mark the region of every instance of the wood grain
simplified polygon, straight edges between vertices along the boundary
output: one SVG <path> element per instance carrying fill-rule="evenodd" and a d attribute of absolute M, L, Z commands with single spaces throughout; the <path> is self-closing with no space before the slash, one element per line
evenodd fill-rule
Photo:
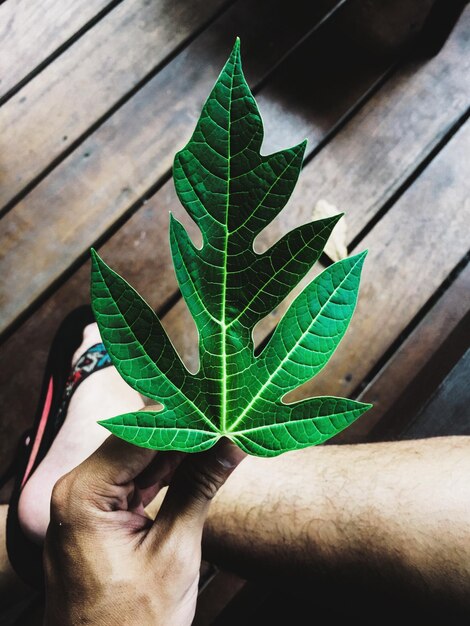
<path fill-rule="evenodd" d="M 468 7 L 440 54 L 427 62 L 411 61 L 406 63 L 390 78 L 377 95 L 366 103 L 363 107 L 341 131 L 304 169 L 293 195 L 292 202 L 296 208 L 287 207 L 263 234 L 268 241 L 272 239 L 270 232 L 285 232 L 289 227 L 290 212 L 295 210 L 297 222 L 310 221 L 313 207 L 319 199 L 324 199 L 336 206 L 339 212 L 344 212 L 350 241 L 355 238 L 423 160 L 467 110 L 470 103 L 470 7 Z M 297 139 L 302 136 L 303 129 L 291 129 L 290 134 Z M 282 125 L 285 129 L 284 117 L 289 117 L 290 106 L 285 108 Z M 297 107 L 293 104 L 293 115 Z"/>
<path fill-rule="evenodd" d="M 352 221 L 351 214 L 372 213 L 365 196 L 361 195 L 360 180 L 347 176 L 351 162 L 357 162 L 357 171 L 366 171 L 372 152 L 375 159 L 382 159 L 383 169 L 371 171 L 371 176 L 376 176 L 376 187 L 370 199 L 371 205 L 377 204 L 377 197 L 386 201 L 390 192 L 389 179 L 402 179 L 413 166 L 404 157 L 413 150 L 419 157 L 425 149 L 418 144 L 421 138 L 424 146 L 433 144 L 432 137 L 426 133 L 426 125 L 421 122 L 427 111 L 426 84 L 430 88 L 439 80 L 439 71 L 449 72 L 444 57 L 452 47 L 442 52 L 442 62 L 437 59 L 416 69 L 407 82 L 402 81 L 399 73 L 394 79 L 395 90 L 387 85 L 372 98 L 367 107 L 373 123 L 372 129 L 367 127 L 366 119 L 360 119 L 356 127 L 356 118 L 303 170 L 299 185 L 312 176 L 322 180 L 325 189 L 336 190 L 335 183 L 342 179 L 343 195 L 352 199 L 359 195 L 359 201 L 353 205 L 347 219 Z M 0 399 L 0 406 L 3 417 L 0 433 L 0 441 L 4 441 L 5 449 L 2 458 L 7 459 L 12 449 L 12 436 L 28 425 L 36 399 L 35 395 L 21 393 L 26 388 L 38 388 L 47 352 L 54 330 L 68 310 L 88 300 L 89 265 L 86 264 L 41 307 L 0 349 L 0 385 L 4 391 Z M 168 211 L 172 210 L 187 226 L 194 239 L 198 242 L 198 229 L 187 219 L 174 193 L 171 180 L 124 225 L 101 250 L 104 258 L 139 290 L 153 307 L 159 308 L 170 299 L 176 287 L 168 244 Z M 194 339 L 195 335 L 194 324 L 187 316 L 178 316 L 177 311 L 186 311 L 181 302 L 175 312 L 166 316 L 165 322 L 172 337 L 187 360 L 192 359 L 193 368 L 197 363 Z M 276 230 L 264 241 L 264 245 L 309 216 L 306 208 L 308 204 L 303 194 L 295 193 Z M 408 103 L 413 110 L 417 131 L 403 132 L 403 111 L 396 105 L 404 99 L 403 89 L 408 89 L 417 96 Z M 397 136 L 401 138 L 404 172 L 399 170 L 400 156 L 388 161 L 380 155 L 396 144 Z M 381 118 L 381 110 L 388 121 L 381 126 L 381 137 L 374 133 L 375 121 Z M 335 142 L 340 142 L 343 150 L 352 155 L 343 162 L 338 156 L 341 151 L 334 149 Z M 275 324 L 282 312 L 282 306 L 267 322 L 266 333 Z M 420 90 L 412 88 L 415 81 L 425 86 Z M 321 156 L 326 149 L 333 162 Z M 451 70 L 459 76 L 458 67 L 455 63 Z M 446 96 L 443 102 L 436 109 L 445 109 Z M 401 72 L 408 74 L 406 65 Z M 367 186 L 373 187 L 372 182 L 367 180 Z M 270 102 L 265 100 L 264 107 Z"/>
<path fill-rule="evenodd" d="M 470 10 L 467 13 L 440 56 L 419 67 L 414 64 L 405 65 L 364 107 L 338 135 L 305 167 L 289 204 L 255 242 L 258 250 L 264 250 L 282 235 L 300 223 L 309 221 L 313 207 L 318 199 L 324 198 L 336 205 L 339 211 L 345 210 L 348 229 L 348 242 L 352 241 L 449 130 L 465 112 L 468 105 L 467 88 L 457 60 L 468 50 L 468 26 L 470 22 Z M 198 370 L 198 355 L 192 348 L 197 340 L 197 332 L 183 301 L 178 303 L 164 321 L 190 370 Z M 321 268 L 315 267 L 280 306 L 255 327 L 255 342 L 259 344 L 280 319 L 293 299 Z M 320 387 L 330 371 L 330 365 L 318 379 L 320 383 L 315 389 L 316 394 L 349 395 L 362 380 L 361 372 L 352 378 L 349 371 L 341 375 L 348 380 L 338 389 L 335 378 L 323 393 Z M 423 232 L 432 227 L 432 219 L 420 211 Z M 465 204 L 459 213 L 463 223 L 468 217 L 468 208 Z M 463 186 L 456 208 L 465 201 L 467 188 Z M 466 253 L 465 245 L 460 250 L 458 260 Z M 446 88 L 440 91 L 439 82 L 446 82 Z M 413 260 L 407 261 L 405 267 L 413 267 Z M 367 266 L 379 261 L 371 260 L 369 255 Z M 263 110 L 269 110 L 269 104 L 266 100 Z M 469 241 L 464 236 L 469 230 L 464 228 L 463 241 Z M 445 265 L 447 273 L 454 267 Z M 379 241 L 373 248 L 380 249 Z M 308 130 L 304 124 L 303 133 Z"/>
<path fill-rule="evenodd" d="M 77 32 L 90 20 L 109 4 L 111 0 L 43 0 L 39 2 L 31 2 L 31 0 L 9 0 L 0 5 L 0 98 L 4 95 Z"/>
<path fill-rule="evenodd" d="M 353 391 L 406 327 L 470 249 L 470 231 L 467 226 L 470 215 L 470 185 L 465 156 L 470 149 L 470 124 L 466 124 L 443 149 L 414 184 L 387 213 L 360 244 L 358 250 L 370 249 L 365 264 L 358 305 L 352 322 L 340 346 L 324 370 L 314 379 L 292 395 L 297 398 L 303 395 L 335 395 L 348 396 Z"/>
<path fill-rule="evenodd" d="M 0 164 L 0 207 L 13 198 L 95 122 L 177 48 L 228 0 L 196 0 L 190 3 L 185 0 L 128 0 L 118 6 L 0 108 L 0 126 L 3 130 L 0 140 L 1 159 Z M 7 148 L 14 145 L 14 151 Z"/>
<path fill-rule="evenodd" d="M 401 434 L 400 438 L 409 439 L 424 438 L 434 436 L 443 436 L 454 435 L 459 436 L 470 435 L 470 414 L 468 409 L 470 402 L 470 387 L 468 383 L 470 379 L 470 349 L 464 355 L 437 389 L 433 396 L 416 417 Z"/>
<path fill-rule="evenodd" d="M 147 181 L 152 179 L 152 168 L 158 172 L 162 170 L 158 152 L 152 149 L 152 140 L 162 142 L 167 134 L 171 149 L 160 153 L 167 155 L 164 165 L 168 166 L 174 151 L 182 144 L 184 135 L 177 132 L 179 125 L 188 134 L 199 114 L 199 107 L 226 54 L 225 47 L 233 32 L 242 33 L 247 60 L 245 69 L 252 84 L 264 76 L 280 56 L 290 48 L 312 22 L 308 16 L 311 9 L 307 3 L 300 23 L 292 22 L 286 30 L 286 17 L 280 12 L 273 12 L 273 2 L 257 3 L 259 21 L 262 17 L 268 26 L 269 38 L 260 42 L 256 25 L 245 24 L 246 3 L 238 14 L 235 9 L 200 37 L 201 43 L 194 42 L 171 70 L 165 71 L 165 80 L 160 80 L 147 98 L 143 98 L 142 107 L 153 108 L 158 101 L 158 94 L 165 94 L 165 81 L 177 80 L 164 103 L 177 100 L 174 125 L 164 126 L 161 118 L 151 119 L 142 136 L 150 129 L 156 136 L 148 138 L 149 150 L 153 150 L 152 162 L 146 165 L 147 152 L 141 156 Z M 37 398 L 32 394 L 25 394 L 22 390 L 39 385 L 51 338 L 64 314 L 75 306 L 89 300 L 89 265 L 85 264 L 71 279 L 40 307 L 36 314 L 2 345 L 0 352 L 0 385 L 3 391 L 0 400 L 3 411 L 0 426 L 0 444 L 6 447 L 4 455 L 0 457 L 6 464 L 17 436 L 30 422 Z M 183 212 L 174 194 L 173 183 L 169 182 L 126 223 L 101 250 L 107 261 L 128 277 L 154 307 L 159 307 L 171 296 L 176 287 L 168 246 L 168 211 L 173 209 L 179 217 Z M 106 167 L 106 172 L 116 184 L 122 172 Z M 212 71 L 206 68 L 205 54 L 210 58 L 216 57 Z M 100 199 L 100 184 L 105 184 L 104 178 L 97 176 L 96 199 Z M 187 101 L 177 96 L 180 87 L 182 93 L 195 94 Z M 15 285 L 19 284 L 19 274 L 12 266 L 11 271 Z M 134 162 L 124 156 L 123 173 Z M 79 198 L 77 193 L 77 221 L 85 223 L 78 208 Z M 56 211 L 64 212 L 65 201 L 56 205 Z M 139 160 L 138 145 L 136 141 L 134 159 Z M 42 252 L 37 259 L 37 269 L 41 264 Z M 5 298 L 10 286 L 4 284 Z M 206 81 L 202 86 L 198 86 L 198 79 Z M 136 196 L 129 187 L 126 194 Z M 82 182 L 81 189 L 85 197 L 86 190 Z M 42 213 L 41 207 L 36 205 L 37 213 Z M 196 229 L 193 223 L 191 232 L 195 234 Z M 159 128 L 165 128 L 165 133 L 160 133 Z M 138 108 L 131 111 L 137 115 Z M 105 148 L 105 137 L 101 137 Z M 30 222 L 34 225 L 34 214 Z"/>
<path fill-rule="evenodd" d="M 332 155 L 326 150 L 320 156 L 322 163 L 313 165 L 321 176 L 303 177 L 295 196 L 307 199 L 298 210 L 300 220 L 309 220 L 311 199 L 325 196 L 337 206 L 348 211 L 348 225 L 352 234 L 356 234 L 384 200 L 379 194 L 398 186 L 416 163 L 442 136 L 462 113 L 468 101 L 468 83 L 461 79 L 466 68 L 457 59 L 468 58 L 468 19 L 470 15 L 468 10 L 465 18 L 441 55 L 431 62 L 428 72 L 418 72 L 422 80 L 416 81 L 413 89 L 407 89 L 411 77 L 418 73 L 417 66 L 411 66 L 387 87 L 384 97 L 394 92 L 393 105 L 381 109 L 380 118 L 374 118 L 374 123 L 366 125 L 373 109 L 366 106 L 354 124 L 341 133 L 341 141 L 335 142 Z M 111 189 L 119 185 L 119 174 L 126 166 L 125 160 L 134 162 L 138 157 L 134 154 L 142 147 L 138 133 L 133 146 L 123 146 L 121 142 L 109 142 L 110 150 L 101 152 L 99 140 L 96 147 L 99 154 L 90 159 L 91 151 L 85 149 L 81 157 L 71 157 L 70 167 L 64 167 L 63 176 L 51 175 L 38 190 L 26 198 L 3 225 L 8 240 L 3 247 L 4 254 L 8 255 L 3 276 L 8 277 L 10 268 L 14 266 L 16 275 L 22 278 L 27 294 L 23 303 L 9 297 L 4 319 L 9 322 L 57 277 L 61 261 L 70 263 L 73 255 L 80 252 L 77 248 L 79 228 L 70 221 L 78 213 L 90 215 L 77 205 L 88 199 L 91 207 L 102 216 L 108 215 L 109 194 L 100 181 L 104 176 Z M 286 68 L 259 98 L 265 116 L 270 148 L 274 149 L 308 135 L 314 146 L 335 115 L 344 113 L 345 103 L 338 99 L 342 108 L 334 101 L 334 85 L 343 84 L 343 94 L 348 92 L 344 79 L 355 73 L 345 71 L 341 76 L 331 70 L 333 64 L 320 64 L 324 76 L 318 76 L 317 88 L 313 96 L 299 98 L 280 106 L 278 93 L 292 93 L 296 63 L 287 64 Z M 33 214 L 39 213 L 38 204 L 47 205 L 53 222 L 49 225 L 62 233 L 63 246 L 47 237 L 48 229 L 42 229 L 43 241 L 30 226 L 35 223 Z M 348 162 L 347 175 L 357 180 L 357 192 L 352 196 L 338 177 L 343 170 L 325 175 L 324 162 L 332 169 L 339 160 Z M 358 158 L 351 136 L 366 133 L 371 154 L 368 160 Z M 135 199 L 131 183 L 124 182 L 111 199 L 124 208 L 129 197 Z M 88 229 L 87 238 L 93 240 L 100 229 L 110 225 L 108 221 L 96 228 L 91 220 L 82 226 Z M 86 180 L 91 168 L 100 192 L 98 199 L 86 183 L 94 183 Z M 77 189 L 77 195 L 66 200 L 67 183 L 59 178 L 71 177 L 70 185 Z M 393 127 L 394 137 L 391 141 L 389 116 L 393 125 L 398 116 L 402 116 L 400 133 Z M 93 168 L 101 158 L 111 164 L 113 177 L 107 175 L 106 166 Z M 42 254 L 44 267 L 37 267 L 36 246 L 51 254 Z M 368 181 L 375 181 L 378 176 L 387 176 L 386 185 L 367 185 Z M 374 199 L 368 211 L 353 210 L 366 203 L 367 196 Z M 426 96 L 427 112 L 423 111 L 415 104 Z M 308 122 L 309 106 L 315 116 L 316 125 Z M 55 192 L 59 207 L 47 196 Z M 319 43 L 314 50 L 309 50 L 309 58 L 318 53 Z M 71 210 L 63 211 L 63 205 L 66 201 Z M 10 247 L 17 251 L 17 256 L 10 254 Z M 76 180 L 75 170 L 84 180 Z M 96 132 L 89 144 L 95 145 Z M 145 171 L 147 185 L 151 174 Z M 167 153 L 176 148 L 170 143 Z M 302 102 L 301 112 L 296 102 Z M 277 122 L 282 113 L 282 125 Z M 397 89 L 401 92 L 401 98 L 397 97 Z M 279 217 L 281 228 L 284 217 Z M 89 166 L 82 161 L 92 161 Z M 391 167 L 400 173 L 398 177 Z M 35 270 L 37 275 L 30 281 Z"/>
<path fill-rule="evenodd" d="M 2 219 L 0 239 L 0 316 L 3 329 L 7 327 L 67 270 L 105 232 L 114 225 L 147 190 L 169 172 L 174 153 L 187 140 L 197 118 L 202 104 L 224 62 L 237 32 L 242 38 L 248 78 L 253 85 L 287 52 L 307 25 L 297 14 L 291 28 L 286 29 L 286 17 L 281 10 L 276 16 L 270 1 L 257 2 L 257 19 L 246 20 L 247 0 L 242 0 L 206 31 L 149 82 L 63 162 L 24 199 Z M 339 110 L 346 111 L 377 75 L 377 67 L 363 62 L 363 67 L 355 66 L 359 74 L 354 84 L 356 92 L 349 90 Z M 331 84 L 351 71 L 350 63 L 345 68 L 337 52 L 333 59 L 338 71 L 329 78 Z M 270 36 L 267 41 L 259 37 L 258 23 L 263 23 Z M 14 293 L 7 287 L 14 278 L 16 287 Z M 318 60 L 318 67 L 325 65 Z"/>
<path fill-rule="evenodd" d="M 470 334 L 470 265 L 467 266 L 447 289 L 359 395 L 358 399 L 373 403 L 373 408 L 349 428 L 334 439 L 336 443 L 353 443 L 363 441 L 381 441 L 395 439 L 406 426 L 416 415 L 436 388 L 461 356 L 468 345 Z"/>

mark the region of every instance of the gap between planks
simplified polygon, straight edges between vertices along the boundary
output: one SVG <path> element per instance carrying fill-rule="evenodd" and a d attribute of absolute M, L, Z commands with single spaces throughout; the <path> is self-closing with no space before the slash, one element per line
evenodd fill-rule
<path fill-rule="evenodd" d="M 0 108 L 0 125 L 5 129 L 1 140 L 7 145 L 17 144 L 16 151 L 6 152 L 1 166 L 2 184 L 0 188 L 0 215 L 5 215 L 59 164 L 134 95 L 230 6 L 235 0 L 198 0 L 190 6 L 184 1 L 162 0 L 155 5 L 145 0 L 134 0 L 122 4 L 72 48 L 26 87 L 8 104 Z M 114 57 L 119 59 L 109 67 L 109 60 Z M 129 41 L 139 42 L 130 48 Z"/>
<path fill-rule="evenodd" d="M 357 395 L 355 390 L 351 396 L 374 405 L 361 419 L 335 438 L 333 443 L 354 443 L 366 441 L 376 441 L 396 438 L 402 428 L 411 421 L 435 389 L 458 360 L 468 344 L 470 317 L 470 265 L 467 258 L 467 264 L 433 304 L 431 308 L 424 306 L 425 314 L 421 316 L 422 310 L 418 314 L 419 322 L 415 319 L 414 327 L 403 333 L 396 339 L 394 352 L 387 351 L 378 364 L 375 375 L 366 377 L 364 389 Z"/>
<path fill-rule="evenodd" d="M 449 123 L 440 98 L 446 97 L 450 107 L 449 84 L 440 74 L 439 69 L 449 78 L 445 60 L 437 58 L 411 74 L 413 87 L 407 83 L 408 68 L 394 76 L 315 159 L 305 170 L 299 182 L 300 192 L 295 194 L 280 221 L 273 237 L 308 218 L 315 199 L 324 195 L 342 210 L 346 199 L 349 203 L 350 236 L 361 229 L 373 212 L 408 172 L 433 142 L 433 136 Z M 88 264 L 83 267 L 44 304 L 38 313 L 2 347 L 1 356 L 5 364 L 1 369 L 5 374 L 2 413 L 4 417 L 2 428 L 6 448 L 3 458 L 7 460 L 11 445 L 6 435 L 24 428 L 32 411 L 31 394 L 24 394 L 43 367 L 46 353 L 52 333 L 66 310 L 86 300 L 89 269 Z M 178 209 L 172 186 L 169 182 L 148 204 L 144 206 L 104 248 L 104 258 L 118 269 L 122 269 L 126 278 L 139 290 L 152 306 L 157 307 L 165 296 L 174 293 L 174 277 L 168 250 L 166 225 L 168 207 Z M 187 351 L 179 346 L 185 356 L 195 352 L 187 318 L 181 317 L 170 333 L 173 339 L 180 326 L 184 337 L 189 334 Z M 328 366 L 325 371 L 339 384 L 335 395 L 347 395 L 357 384 L 357 380 L 350 380 L 348 389 L 341 384 L 348 374 L 347 369 L 332 375 Z M 423 173 L 416 185 L 441 167 L 437 158 Z M 409 109 L 428 111 L 436 125 L 430 125 L 429 120 L 422 115 L 408 116 Z M 283 311 L 278 311 L 267 323 L 270 329 Z M 188 228 L 194 237 L 197 231 L 194 224 Z M 431 93 L 437 99 L 426 99 L 422 95 Z M 165 323 L 169 324 L 173 314 L 170 310 Z M 383 343 L 375 358 L 387 348 Z M 153 261 L 155 249 L 159 250 L 158 260 Z M 444 81 L 442 93 L 437 85 Z M 441 185 L 436 198 L 444 191 Z M 356 313 L 355 320 L 361 320 L 360 314 Z M 414 187 L 402 198 L 408 197 Z M 365 376 L 370 366 L 364 369 Z"/>
<path fill-rule="evenodd" d="M 267 2 L 260 5 L 271 25 L 270 36 L 276 39 L 277 47 L 267 46 L 257 35 L 256 25 L 243 21 L 244 7 L 240 2 L 205 32 L 142 89 L 104 124 L 76 151 L 63 162 L 2 220 L 3 232 L 1 252 L 3 268 L 2 276 L 5 281 L 10 272 L 15 275 L 17 284 L 25 287 L 22 293 L 8 294 L 4 282 L 2 314 L 4 328 L 25 315 L 36 299 L 51 291 L 65 275 L 82 261 L 89 247 L 128 217 L 152 185 L 158 184 L 168 173 L 172 157 L 185 133 L 193 129 L 193 118 L 215 77 L 225 55 L 219 44 L 220 35 L 230 29 L 241 31 L 254 65 L 251 74 L 261 76 L 291 45 L 294 34 L 282 27 L 280 16 L 274 16 Z M 211 52 L 211 62 L 200 65 L 200 61 L 216 44 L 217 54 Z M 41 215 L 41 225 L 33 233 L 29 225 L 37 223 L 37 215 Z M 34 269 L 26 269 L 34 256 Z M 53 241 L 49 236 L 51 230 L 57 234 Z M 32 247 L 42 251 L 35 255 Z"/>
<path fill-rule="evenodd" d="M 2 27 L 0 43 L 2 51 L 0 70 L 0 107 L 49 64 L 75 42 L 123 0 L 65 0 L 43 0 L 40 4 L 23 0 L 10 0 L 0 5 L 0 23 Z M 33 34 L 29 32 L 32 26 Z"/>

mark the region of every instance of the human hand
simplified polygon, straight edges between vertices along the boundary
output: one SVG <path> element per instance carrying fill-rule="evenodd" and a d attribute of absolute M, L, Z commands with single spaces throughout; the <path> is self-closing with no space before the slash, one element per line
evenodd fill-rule
<path fill-rule="evenodd" d="M 71 626 L 77 624 L 159 626 L 191 624 L 195 612 L 201 556 L 201 536 L 211 499 L 245 454 L 225 438 L 205 453 L 190 455 L 178 453 L 160 453 L 131 445 L 111 435 L 99 449 L 80 465 L 57 482 L 53 491 L 51 503 L 51 520 L 45 540 L 44 559 L 46 579 L 46 626 Z M 145 513 L 144 508 L 162 488 L 169 484 L 168 490 L 154 522 Z"/>

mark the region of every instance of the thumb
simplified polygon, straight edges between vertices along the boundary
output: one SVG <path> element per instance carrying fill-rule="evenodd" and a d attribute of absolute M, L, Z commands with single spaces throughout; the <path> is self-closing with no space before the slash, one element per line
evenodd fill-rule
<path fill-rule="evenodd" d="M 171 483 L 152 530 L 157 538 L 161 537 L 161 531 L 170 529 L 187 533 L 193 531 L 199 540 L 212 498 L 237 466 L 247 455 L 227 438 L 223 438 L 216 445 L 206 452 L 188 455 L 177 469 Z"/>

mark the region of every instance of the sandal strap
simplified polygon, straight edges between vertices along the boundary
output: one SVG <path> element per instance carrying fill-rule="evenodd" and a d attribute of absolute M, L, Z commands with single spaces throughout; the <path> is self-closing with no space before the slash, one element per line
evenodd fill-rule
<path fill-rule="evenodd" d="M 66 383 L 61 404 L 55 418 L 56 432 L 64 421 L 66 412 L 72 396 L 81 383 L 92 374 L 100 370 L 113 365 L 111 359 L 103 343 L 102 342 L 92 345 L 86 352 L 84 352 L 80 357 L 71 371 Z"/>
<path fill-rule="evenodd" d="M 34 543 L 25 535 L 19 522 L 18 507 L 21 489 L 28 477 L 48 451 L 58 431 L 55 427 L 57 413 L 64 400 L 64 394 L 70 401 L 71 393 L 76 386 L 72 385 L 67 394 L 64 393 L 73 355 L 83 340 L 83 332 L 86 326 L 95 321 L 90 305 L 85 305 L 75 309 L 66 316 L 57 330 L 50 347 L 42 383 L 41 393 L 31 430 L 21 438 L 17 458 L 15 483 L 8 508 L 6 530 L 6 548 L 11 565 L 21 579 L 34 588 L 42 590 L 44 586 L 43 556 L 41 547 Z M 98 367 L 106 364 L 107 358 L 101 363 L 97 362 Z M 62 416 L 60 426 L 65 418 L 66 412 Z M 88 371 L 93 371 L 95 367 L 87 367 Z M 11 466 L 7 475 L 14 471 Z"/>
<path fill-rule="evenodd" d="M 51 424 L 54 439 L 60 429 L 65 419 L 69 404 L 74 393 L 80 384 L 89 376 L 95 372 L 111 365 L 111 360 L 103 343 L 97 343 L 84 352 L 80 357 L 75 365 L 72 369 L 66 381 L 60 402 L 59 407 L 56 411 L 55 415 L 51 415 Z M 30 441 L 26 443 L 26 447 L 31 447 L 29 454 L 29 458 L 24 471 L 20 488 L 22 489 L 42 458 L 38 452 L 43 444 L 42 438 L 38 441 Z M 50 392 L 52 397 L 54 380 L 50 379 Z M 47 447 L 47 449 L 50 445 L 51 439 Z"/>
<path fill-rule="evenodd" d="M 24 448 L 29 447 L 32 433 L 32 429 L 30 428 L 23 433 L 19 438 L 17 443 L 15 452 L 11 462 L 3 472 L 0 477 L 0 490 L 21 470 L 21 461 Z"/>
<path fill-rule="evenodd" d="M 66 383 L 61 404 L 55 418 L 56 433 L 63 422 L 65 418 L 65 414 L 73 394 L 81 383 L 94 372 L 112 365 L 111 359 L 103 343 L 101 342 L 92 346 L 84 353 L 80 357 L 70 373 Z M 5 469 L 0 476 L 0 489 L 4 487 L 17 473 L 20 469 L 25 447 L 28 448 L 31 446 L 32 429 L 27 429 L 19 438 L 15 453 L 11 462 Z"/>

